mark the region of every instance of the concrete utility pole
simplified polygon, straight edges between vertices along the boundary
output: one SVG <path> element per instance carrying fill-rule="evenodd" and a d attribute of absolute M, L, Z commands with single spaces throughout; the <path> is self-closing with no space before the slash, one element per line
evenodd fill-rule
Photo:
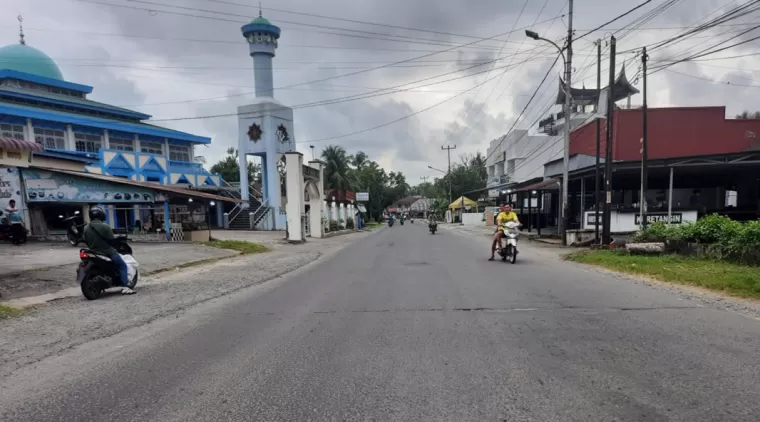
<path fill-rule="evenodd" d="M 647 116 L 647 66 L 648 56 L 646 51 L 646 47 L 643 47 L 642 56 L 643 93 L 642 120 L 643 127 L 642 142 L 642 168 L 641 173 L 642 183 L 641 202 L 641 208 L 640 213 L 641 217 L 641 226 L 646 228 L 647 222 L 647 209 L 646 194 L 648 187 L 648 171 L 647 167 L 648 153 L 648 139 Z"/>
<path fill-rule="evenodd" d="M 600 240 L 600 218 L 599 207 L 601 199 L 600 190 L 600 176 L 601 168 L 600 164 L 601 150 L 601 132 L 600 118 L 598 117 L 599 107 L 599 102 L 601 91 L 601 38 L 597 42 L 597 103 L 595 113 L 598 116 L 595 118 L 596 130 L 596 146 L 595 169 L 595 189 L 594 193 L 595 229 L 595 243 L 598 244 Z"/>
<path fill-rule="evenodd" d="M 448 170 L 447 174 L 449 181 L 449 205 L 453 201 L 452 192 L 451 168 L 451 150 L 455 150 L 456 149 L 456 145 L 451 146 L 447 145 L 446 147 L 442 146 L 441 148 L 442 150 L 446 150 L 448 154 Z"/>
<path fill-rule="evenodd" d="M 616 51 L 616 38 L 611 35 L 610 44 L 610 56 L 609 79 L 607 103 L 606 151 L 605 156 L 605 175 L 604 179 L 605 185 L 605 198 L 603 218 L 602 245 L 609 245 L 611 241 L 611 220 L 612 182 L 613 149 L 613 139 L 614 135 L 613 126 L 614 109 L 615 105 L 614 98 L 615 67 Z"/>
<path fill-rule="evenodd" d="M 427 216 L 428 211 L 427 202 L 427 195 L 426 195 L 422 192 L 420 193 L 423 193 L 424 213 L 424 218 L 427 219 L 428 215 Z M 423 184 L 428 182 L 426 182 L 429 177 L 430 176 L 421 176 L 420 179 L 423 180 Z"/>

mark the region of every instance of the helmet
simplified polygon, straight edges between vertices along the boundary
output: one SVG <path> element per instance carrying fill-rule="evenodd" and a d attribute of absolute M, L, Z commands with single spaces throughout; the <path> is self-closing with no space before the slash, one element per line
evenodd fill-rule
<path fill-rule="evenodd" d="M 89 212 L 89 216 L 90 220 L 96 220 L 105 221 L 106 219 L 106 214 L 103 208 L 99 206 L 91 206 Z"/>

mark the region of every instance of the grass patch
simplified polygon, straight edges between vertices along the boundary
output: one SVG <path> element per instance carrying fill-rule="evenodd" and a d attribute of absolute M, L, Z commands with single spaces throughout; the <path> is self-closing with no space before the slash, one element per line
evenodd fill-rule
<path fill-rule="evenodd" d="M 0 320 L 17 316 L 21 315 L 23 311 L 19 309 L 0 304 Z"/>
<path fill-rule="evenodd" d="M 620 272 L 650 276 L 657 280 L 682 284 L 698 286 L 727 293 L 736 296 L 750 298 L 760 298 L 760 267 L 747 266 L 726 262 L 692 258 L 676 255 L 663 255 L 655 256 L 631 255 L 623 252 L 604 250 L 573 252 L 565 257 L 567 260 L 599 266 Z"/>
<path fill-rule="evenodd" d="M 262 244 L 251 242 L 232 240 L 214 240 L 209 242 L 205 242 L 204 245 L 218 248 L 238 251 L 242 254 L 250 254 L 261 253 L 271 251 L 268 247 Z"/>

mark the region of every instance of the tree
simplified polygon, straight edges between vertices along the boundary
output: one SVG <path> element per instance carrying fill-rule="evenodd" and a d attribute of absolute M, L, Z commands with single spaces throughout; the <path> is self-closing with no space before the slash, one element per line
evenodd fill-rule
<path fill-rule="evenodd" d="M 740 114 L 736 115 L 736 119 L 743 120 L 760 120 L 760 111 L 756 111 L 753 113 L 750 112 L 745 110 Z"/>
<path fill-rule="evenodd" d="M 210 168 L 210 172 L 220 174 L 225 182 L 240 182 L 239 171 L 239 164 L 238 160 L 239 156 L 238 150 L 234 148 L 228 148 L 226 157 L 219 161 Z M 249 183 L 259 182 L 261 174 L 260 167 L 252 162 L 248 162 L 248 177 Z"/>
<path fill-rule="evenodd" d="M 332 145 L 327 147 L 322 151 L 321 156 L 326 163 L 324 171 L 325 185 L 325 189 L 346 189 L 350 190 L 352 187 L 351 173 L 349 165 L 349 159 L 344 148 L 339 146 Z"/>

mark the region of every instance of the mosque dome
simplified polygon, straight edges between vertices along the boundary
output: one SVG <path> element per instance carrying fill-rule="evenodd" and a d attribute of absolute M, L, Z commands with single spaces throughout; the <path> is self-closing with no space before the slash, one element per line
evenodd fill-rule
<path fill-rule="evenodd" d="M 272 25 L 269 20 L 261 16 L 259 16 L 257 17 L 251 21 L 251 24 L 255 24 Z"/>
<path fill-rule="evenodd" d="M 33 47 L 23 44 L 13 44 L 0 48 L 0 70 L 12 70 L 26 73 L 57 80 L 63 81 L 63 76 L 58 66 L 51 58 L 41 51 Z"/>

